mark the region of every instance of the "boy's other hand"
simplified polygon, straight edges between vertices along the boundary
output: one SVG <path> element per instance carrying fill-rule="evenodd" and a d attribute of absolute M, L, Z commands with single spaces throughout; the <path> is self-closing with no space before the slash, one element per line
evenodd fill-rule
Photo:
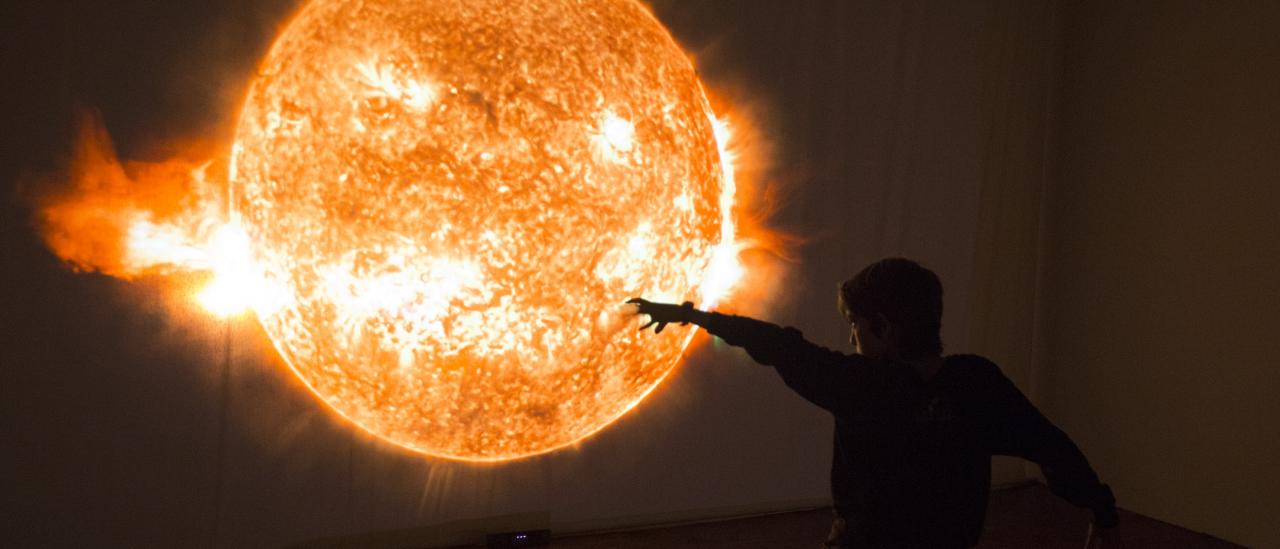
<path fill-rule="evenodd" d="M 1115 527 L 1100 527 L 1095 524 L 1091 523 L 1087 535 L 1085 549 L 1120 549 L 1124 547 Z"/>
<path fill-rule="evenodd" d="M 661 333 L 669 323 L 677 322 L 684 326 L 689 323 L 692 311 L 694 310 L 692 302 L 687 301 L 680 305 L 664 303 L 653 302 L 637 297 L 629 300 L 625 303 L 638 305 L 638 314 L 649 315 L 650 321 L 639 329 L 642 331 L 656 324 L 655 333 Z"/>

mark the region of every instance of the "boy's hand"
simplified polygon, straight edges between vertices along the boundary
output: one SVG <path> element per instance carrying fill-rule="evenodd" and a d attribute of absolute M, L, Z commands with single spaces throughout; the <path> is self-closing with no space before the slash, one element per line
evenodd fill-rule
<path fill-rule="evenodd" d="M 641 327 L 641 331 L 656 324 L 655 333 L 661 333 L 669 323 L 678 322 L 682 325 L 688 324 L 693 310 L 693 303 L 687 301 L 680 305 L 665 303 L 650 302 L 642 298 L 637 297 L 629 300 L 625 303 L 638 305 L 638 314 L 645 314 L 650 316 L 650 322 Z"/>
<path fill-rule="evenodd" d="M 1116 532 L 1117 528 L 1113 527 L 1107 528 L 1103 527 L 1099 527 L 1095 524 L 1091 523 L 1087 534 L 1085 549 L 1120 549 L 1124 547 L 1119 536 Z"/>

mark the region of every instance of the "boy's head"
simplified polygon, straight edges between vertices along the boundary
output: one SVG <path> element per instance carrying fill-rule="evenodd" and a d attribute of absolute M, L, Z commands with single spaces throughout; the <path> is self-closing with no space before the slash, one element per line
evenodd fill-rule
<path fill-rule="evenodd" d="M 942 311 L 942 286 L 936 274 L 915 262 L 904 258 L 887 258 L 874 263 L 840 285 L 838 299 L 839 310 L 852 325 L 851 340 L 861 353 L 880 358 L 897 358 L 911 360 L 940 355 L 943 349 L 940 334 Z"/>

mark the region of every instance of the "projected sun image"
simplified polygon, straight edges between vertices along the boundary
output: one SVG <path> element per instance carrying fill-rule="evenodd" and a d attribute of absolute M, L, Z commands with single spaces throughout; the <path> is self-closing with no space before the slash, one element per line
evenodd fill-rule
<path fill-rule="evenodd" d="M 693 328 L 665 337 L 641 336 L 619 305 L 631 296 L 711 304 L 740 277 L 732 213 L 734 184 L 724 137 L 689 59 L 645 7 L 632 0 L 466 0 L 315 0 L 299 13 L 276 41 L 250 88 L 239 122 L 230 164 L 232 217 L 249 249 L 251 305 L 284 360 L 321 400 L 360 427 L 386 440 L 423 453 L 462 460 L 502 460 L 537 454 L 575 443 L 604 427 L 636 405 L 676 366 Z"/>

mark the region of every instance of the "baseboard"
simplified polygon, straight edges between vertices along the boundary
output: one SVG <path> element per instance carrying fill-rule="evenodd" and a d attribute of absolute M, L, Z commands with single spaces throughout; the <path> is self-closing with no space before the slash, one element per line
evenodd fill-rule
<path fill-rule="evenodd" d="M 426 526 L 333 536 L 305 541 L 287 546 L 292 549 L 398 549 L 406 547 L 434 548 L 483 546 L 486 534 L 527 530 L 547 529 L 550 523 L 549 512 L 531 512 L 451 521 Z"/>
<path fill-rule="evenodd" d="M 722 507 L 689 509 L 669 512 L 612 517 L 553 523 L 553 531 L 557 536 L 594 534 L 664 528 L 693 524 L 722 521 L 784 513 L 811 510 L 831 507 L 831 501 L 829 497 L 777 501 Z"/>
<path fill-rule="evenodd" d="M 533 529 L 550 529 L 555 537 L 566 537 L 674 527 L 828 508 L 832 505 L 829 497 L 786 500 L 718 507 L 689 509 L 667 512 L 609 517 L 560 522 L 552 521 L 546 512 L 524 513 L 453 521 L 419 527 L 335 536 L 294 544 L 289 547 L 312 549 L 360 549 L 411 547 L 446 547 L 475 546 L 489 533 Z M 993 485 L 992 490 L 1012 489 L 1038 483 L 1034 478 Z"/>
<path fill-rule="evenodd" d="M 585 535 L 675 527 L 684 525 L 723 521 L 785 513 L 806 511 L 831 507 L 830 497 L 810 498 L 711 508 L 703 508 L 669 512 L 553 523 L 553 531 L 557 537 L 566 536 Z M 1019 488 L 1039 483 L 1034 478 L 992 484 L 992 491 Z"/>

